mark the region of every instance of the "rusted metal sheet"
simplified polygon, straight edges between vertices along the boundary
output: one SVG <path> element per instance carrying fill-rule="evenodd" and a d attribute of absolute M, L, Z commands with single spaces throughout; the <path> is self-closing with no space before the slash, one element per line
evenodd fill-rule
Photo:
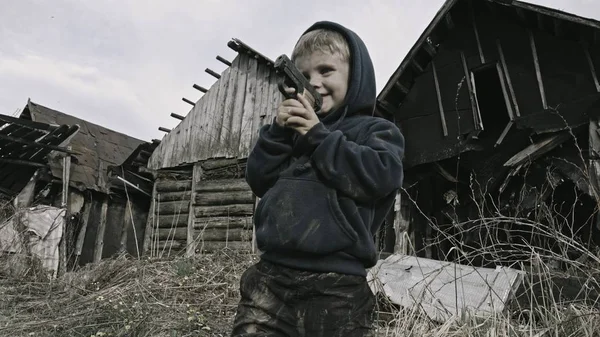
<path fill-rule="evenodd" d="M 212 158 L 246 158 L 256 138 L 259 127 L 274 117 L 274 112 L 281 99 L 275 80 L 274 71 L 264 61 L 250 56 L 246 53 L 240 53 L 232 62 L 231 66 L 224 71 L 221 76 L 199 100 L 181 123 L 165 136 L 149 160 L 148 167 L 154 170 L 190 164 Z"/>

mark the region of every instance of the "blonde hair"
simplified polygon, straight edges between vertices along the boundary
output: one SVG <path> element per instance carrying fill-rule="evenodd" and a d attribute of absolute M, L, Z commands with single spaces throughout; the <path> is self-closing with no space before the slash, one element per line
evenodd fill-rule
<path fill-rule="evenodd" d="M 307 56 L 316 51 L 320 51 L 324 53 L 335 54 L 340 55 L 343 61 L 349 62 L 350 58 L 350 52 L 348 44 L 342 34 L 336 31 L 321 29 L 316 29 L 301 36 L 292 53 L 291 58 L 294 62 L 299 58 Z"/>

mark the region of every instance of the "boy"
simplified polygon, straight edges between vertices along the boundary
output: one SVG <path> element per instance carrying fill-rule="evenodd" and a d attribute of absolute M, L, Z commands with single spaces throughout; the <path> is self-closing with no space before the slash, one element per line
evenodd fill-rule
<path fill-rule="evenodd" d="M 255 194 L 261 198 L 254 215 L 257 245 L 262 254 L 258 263 L 245 271 L 240 280 L 241 298 L 231 336 L 364 336 L 371 330 L 374 297 L 366 281 L 366 269 L 375 265 L 377 258 L 373 236 L 389 211 L 403 179 L 402 160 L 404 149 L 404 137 L 393 123 L 373 116 L 376 99 L 375 75 L 368 51 L 360 38 L 350 30 L 333 22 L 317 22 L 306 31 L 294 48 L 291 59 L 323 98 L 322 109 L 316 112 L 302 95 L 282 102 L 273 123 L 261 128 L 257 142 L 247 161 L 246 179 Z"/>

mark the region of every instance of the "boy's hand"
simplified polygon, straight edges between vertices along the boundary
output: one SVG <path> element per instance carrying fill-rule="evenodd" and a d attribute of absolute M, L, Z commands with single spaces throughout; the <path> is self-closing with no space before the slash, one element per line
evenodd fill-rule
<path fill-rule="evenodd" d="M 297 95 L 298 99 L 289 99 L 285 100 L 280 104 L 276 121 L 280 126 L 284 126 L 292 128 L 302 135 L 306 134 L 312 127 L 320 122 L 319 118 L 313 110 L 312 106 L 304 96 L 305 95 Z M 291 93 L 295 92 L 293 88 L 286 89 Z"/>

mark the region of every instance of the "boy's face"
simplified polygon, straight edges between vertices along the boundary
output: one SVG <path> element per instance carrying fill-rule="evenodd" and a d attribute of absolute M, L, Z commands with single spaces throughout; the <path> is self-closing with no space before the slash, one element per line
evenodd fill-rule
<path fill-rule="evenodd" d="M 315 51 L 312 54 L 298 58 L 295 63 L 300 72 L 307 78 L 316 90 L 322 95 L 323 101 L 322 108 L 319 114 L 326 114 L 341 106 L 345 98 L 348 89 L 349 63 L 343 60 L 340 55 L 336 54 L 325 53 L 320 51 Z"/>

